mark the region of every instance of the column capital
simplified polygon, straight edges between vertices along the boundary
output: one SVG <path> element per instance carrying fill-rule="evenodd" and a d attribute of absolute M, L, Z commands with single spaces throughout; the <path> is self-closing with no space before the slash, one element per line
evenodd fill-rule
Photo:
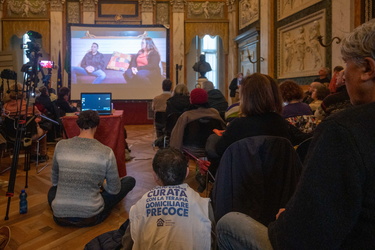
<path fill-rule="evenodd" d="M 139 0 L 139 4 L 141 5 L 141 11 L 144 12 L 153 12 L 154 5 L 156 5 L 156 0 Z"/>
<path fill-rule="evenodd" d="M 50 10 L 53 11 L 63 11 L 63 5 L 65 4 L 65 0 L 50 0 Z"/>
<path fill-rule="evenodd" d="M 95 5 L 98 4 L 98 0 L 79 0 L 80 3 L 83 4 L 83 11 L 86 12 L 91 12 L 95 11 Z"/>
<path fill-rule="evenodd" d="M 179 13 L 184 12 L 184 6 L 187 5 L 187 1 L 185 0 L 171 0 L 170 2 L 173 7 L 173 9 L 172 9 L 174 13 Z"/>

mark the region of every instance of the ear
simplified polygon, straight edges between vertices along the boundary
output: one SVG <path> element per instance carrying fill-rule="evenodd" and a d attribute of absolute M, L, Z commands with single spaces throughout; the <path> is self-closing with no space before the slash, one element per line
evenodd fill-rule
<path fill-rule="evenodd" d="M 374 79 L 375 81 L 375 60 L 373 58 L 369 57 L 365 57 L 364 60 L 364 70 L 361 76 L 361 79 L 365 81 Z"/>

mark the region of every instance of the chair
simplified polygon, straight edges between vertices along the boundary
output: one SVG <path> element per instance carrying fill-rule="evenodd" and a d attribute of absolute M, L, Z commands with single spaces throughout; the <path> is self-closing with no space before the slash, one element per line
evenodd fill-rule
<path fill-rule="evenodd" d="M 165 149 L 169 144 L 169 139 L 172 131 L 179 117 L 181 116 L 182 112 L 174 112 L 176 113 L 172 113 L 167 116 L 164 131 L 163 145 Z"/>
<path fill-rule="evenodd" d="M 163 131 L 165 127 L 166 123 L 166 112 L 155 112 L 154 123 L 157 138 L 163 136 Z"/>
<path fill-rule="evenodd" d="M 232 211 L 244 213 L 267 226 L 269 222 L 274 221 L 279 209 L 284 207 L 293 194 L 297 185 L 302 168 L 300 160 L 289 140 L 281 137 L 269 136 L 256 136 L 243 139 L 234 143 L 225 151 L 216 174 L 216 178 L 213 191 L 213 202 L 216 222 L 227 213 Z"/>
<path fill-rule="evenodd" d="M 312 137 L 310 137 L 302 142 L 296 147 L 296 151 L 302 163 L 304 163 L 305 158 L 307 154 L 311 141 L 312 141 Z"/>
<path fill-rule="evenodd" d="M 183 148 L 188 150 L 197 157 L 205 157 L 205 147 L 207 139 L 210 135 L 214 133 L 213 130 L 218 128 L 219 130 L 224 129 L 222 121 L 211 117 L 203 117 L 188 123 L 184 129 L 183 144 Z"/>

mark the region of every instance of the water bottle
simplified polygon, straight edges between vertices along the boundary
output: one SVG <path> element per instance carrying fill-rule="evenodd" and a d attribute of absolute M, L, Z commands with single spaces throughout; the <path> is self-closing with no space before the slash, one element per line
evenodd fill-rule
<path fill-rule="evenodd" d="M 25 190 L 22 190 L 19 196 L 20 200 L 20 214 L 26 214 L 28 209 L 27 198 L 27 194 Z"/>

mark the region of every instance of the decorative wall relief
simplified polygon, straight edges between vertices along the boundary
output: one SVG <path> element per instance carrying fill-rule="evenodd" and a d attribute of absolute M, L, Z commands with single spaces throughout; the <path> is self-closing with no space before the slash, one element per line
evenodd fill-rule
<path fill-rule="evenodd" d="M 95 10 L 95 5 L 99 4 L 98 3 L 98 0 L 79 0 L 83 7 L 83 11 L 86 12 L 94 12 Z"/>
<path fill-rule="evenodd" d="M 259 18 L 259 0 L 240 0 L 239 5 L 239 29 L 243 29 L 245 27 L 258 20 Z"/>
<path fill-rule="evenodd" d="M 144 12 L 153 12 L 153 6 L 156 5 L 156 1 L 154 0 L 139 0 L 139 4 L 141 5 L 141 11 Z"/>
<path fill-rule="evenodd" d="M 325 24 L 326 14 L 324 9 L 311 15 L 289 24 L 278 29 L 278 51 L 277 55 L 278 61 L 278 78 L 288 78 L 317 75 L 318 69 L 325 66 L 326 58 L 326 49 L 319 44 L 317 37 L 321 35 L 326 38 Z"/>
<path fill-rule="evenodd" d="M 183 13 L 184 11 L 184 7 L 187 3 L 187 1 L 185 0 L 171 0 L 170 2 L 173 8 L 172 7 L 173 12 L 178 13 Z"/>
<path fill-rule="evenodd" d="M 46 18 L 48 17 L 47 6 L 48 0 L 13 0 L 11 1 L 7 1 L 7 17 L 11 17 L 20 18 L 18 17 L 27 18 Z"/>
<path fill-rule="evenodd" d="M 156 8 L 156 22 L 157 24 L 161 24 L 165 25 L 170 23 L 169 18 L 169 7 L 168 3 L 157 3 Z"/>
<path fill-rule="evenodd" d="M 225 3 L 223 2 L 211 2 L 205 1 L 207 2 L 189 2 L 188 5 L 188 9 L 187 18 L 202 19 L 220 19 L 224 18 L 224 7 Z"/>
<path fill-rule="evenodd" d="M 299 12 L 299 11 L 308 7 L 316 3 L 322 1 L 320 0 L 278 0 L 277 3 L 277 12 L 278 10 L 277 16 L 278 20 L 280 20 L 295 13 Z"/>
<path fill-rule="evenodd" d="M 79 2 L 67 2 L 67 22 L 70 23 L 80 23 L 80 6 Z"/>
<path fill-rule="evenodd" d="M 65 0 L 50 0 L 50 10 L 53 11 L 61 11 L 63 10 L 63 6 L 65 2 Z"/>

